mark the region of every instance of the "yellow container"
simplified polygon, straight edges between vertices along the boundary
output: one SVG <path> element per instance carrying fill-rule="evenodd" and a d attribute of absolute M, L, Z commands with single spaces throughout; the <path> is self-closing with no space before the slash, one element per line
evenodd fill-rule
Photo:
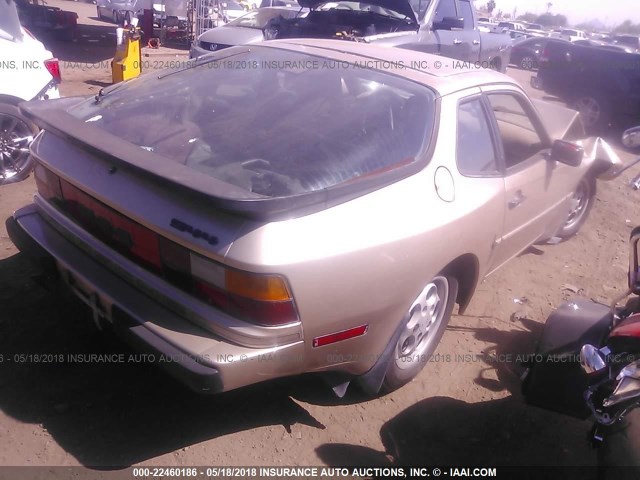
<path fill-rule="evenodd" d="M 116 83 L 139 76 L 141 72 L 141 65 L 140 34 L 139 29 L 134 28 L 124 30 L 123 39 L 122 43 L 118 45 L 116 51 L 112 64 L 112 82 Z"/>

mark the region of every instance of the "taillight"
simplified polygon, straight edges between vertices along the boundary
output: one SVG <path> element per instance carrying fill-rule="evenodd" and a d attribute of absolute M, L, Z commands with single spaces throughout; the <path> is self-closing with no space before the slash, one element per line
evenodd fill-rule
<path fill-rule="evenodd" d="M 170 240 L 135 222 L 92 197 L 59 177 L 37 162 L 35 169 L 35 177 L 39 195 L 56 204 L 88 232 L 140 266 L 158 275 L 174 286 L 208 303 L 231 316 L 254 324 L 266 326 L 279 326 L 297 322 L 299 318 L 291 291 L 285 278 L 279 275 L 248 272 L 225 266 L 196 253 Z"/>
<path fill-rule="evenodd" d="M 549 62 L 549 48 L 548 46 L 544 48 L 538 62 L 540 64 Z"/>
<path fill-rule="evenodd" d="M 59 83 L 62 81 L 60 68 L 59 64 L 59 60 L 57 58 L 54 58 L 43 61 L 46 68 L 56 82 Z"/>
<path fill-rule="evenodd" d="M 59 177 L 49 170 L 44 167 L 39 163 L 36 163 L 34 170 L 34 176 L 38 192 L 39 192 L 42 197 L 54 203 L 60 203 L 63 199 L 60 181 Z"/>
<path fill-rule="evenodd" d="M 296 322 L 298 318 L 292 295 L 285 279 L 278 275 L 247 272 L 223 266 L 197 254 L 190 252 L 190 268 L 194 283 L 194 293 L 200 298 L 220 308 L 235 317 L 254 323 L 267 326 L 281 325 Z"/>

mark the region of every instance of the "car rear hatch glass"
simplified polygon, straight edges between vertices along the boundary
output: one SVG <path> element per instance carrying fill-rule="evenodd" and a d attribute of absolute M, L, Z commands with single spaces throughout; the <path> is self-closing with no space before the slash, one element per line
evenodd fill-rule
<path fill-rule="evenodd" d="M 45 129 L 59 129 L 76 140 L 86 138 L 92 146 L 114 157 L 140 166 L 151 173 L 223 201 L 222 207 L 232 210 L 282 211 L 296 204 L 309 205 L 345 195 L 362 194 L 413 173 L 429 144 L 435 121 L 435 93 L 427 87 L 386 72 L 288 50 L 262 47 L 236 47 L 206 58 L 194 67 L 161 75 L 146 75 L 120 86 L 94 100 L 90 99 L 68 107 L 69 121 L 36 111 L 48 108 L 33 106 L 26 109 Z M 268 206 L 270 200 L 277 201 L 273 208 Z"/>

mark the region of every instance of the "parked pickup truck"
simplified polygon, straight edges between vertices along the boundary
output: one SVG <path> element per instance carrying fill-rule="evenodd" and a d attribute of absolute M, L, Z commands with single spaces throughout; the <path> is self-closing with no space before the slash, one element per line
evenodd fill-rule
<path fill-rule="evenodd" d="M 497 33 L 485 33 L 478 30 L 471 0 L 369 0 L 365 2 L 349 1 L 298 0 L 300 6 L 311 10 L 304 18 L 274 19 L 265 29 L 265 39 L 300 38 L 330 38 L 381 44 L 441 55 L 484 67 L 492 68 L 504 72 L 509 62 L 511 43 L 509 36 Z"/>
<path fill-rule="evenodd" d="M 595 131 L 603 130 L 613 123 L 624 125 L 637 124 L 640 119 L 640 54 L 627 53 L 596 46 L 585 46 L 554 40 L 547 43 L 539 60 L 537 77 L 532 77 L 532 86 L 549 94 L 559 97 L 580 112 L 585 126 L 588 130 Z"/>

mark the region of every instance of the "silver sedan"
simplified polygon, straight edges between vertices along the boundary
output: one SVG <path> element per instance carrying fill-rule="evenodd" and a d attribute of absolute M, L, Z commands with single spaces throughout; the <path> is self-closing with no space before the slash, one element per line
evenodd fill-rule
<path fill-rule="evenodd" d="M 199 36 L 196 43 L 190 48 L 190 58 L 197 58 L 206 54 L 233 46 L 256 43 L 264 40 L 263 30 L 272 20 L 280 18 L 288 19 L 306 15 L 308 10 L 297 7 L 266 7 L 251 11 L 239 18 L 225 25 L 208 30 Z"/>

